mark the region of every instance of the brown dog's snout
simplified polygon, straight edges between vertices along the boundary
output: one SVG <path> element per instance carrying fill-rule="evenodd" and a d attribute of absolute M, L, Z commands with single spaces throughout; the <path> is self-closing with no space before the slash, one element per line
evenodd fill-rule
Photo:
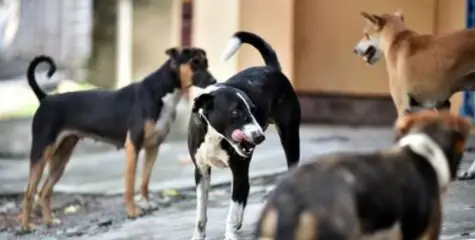
<path fill-rule="evenodd" d="M 359 56 L 363 55 L 365 52 L 363 49 L 356 47 L 353 49 L 353 53 Z"/>

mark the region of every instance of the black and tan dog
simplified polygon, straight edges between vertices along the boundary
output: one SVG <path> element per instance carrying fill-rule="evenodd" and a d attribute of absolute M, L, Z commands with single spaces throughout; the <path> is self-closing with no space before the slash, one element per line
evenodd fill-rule
<path fill-rule="evenodd" d="M 127 215 L 130 219 L 136 217 L 142 213 L 135 205 L 133 198 L 137 159 L 140 149 L 145 149 L 145 157 L 140 190 L 141 196 L 145 201 L 149 200 L 148 187 L 152 168 L 156 159 L 159 146 L 168 133 L 176 115 L 176 106 L 183 92 L 188 88 L 193 85 L 203 88 L 216 82 L 208 70 L 207 58 L 204 50 L 197 48 L 172 48 L 165 51 L 169 58 L 160 68 L 146 77 L 140 82 L 134 83 L 115 91 L 97 90 L 74 92 L 48 96 L 38 87 L 34 74 L 36 66 L 42 62 L 46 62 L 51 66 L 47 76 L 52 76 L 56 69 L 55 64 L 51 58 L 46 56 L 36 57 L 30 64 L 27 74 L 28 81 L 35 94 L 40 101 L 40 105 L 34 116 L 32 126 L 32 139 L 29 180 L 23 203 L 23 210 L 21 216 L 21 230 L 29 230 L 32 226 L 29 222 L 29 216 L 33 199 L 35 195 L 46 164 L 49 163 L 49 175 L 40 192 L 40 203 L 44 220 L 49 225 L 53 224 L 53 219 L 50 204 L 53 187 L 60 178 L 75 146 L 81 138 L 87 137 L 110 143 L 120 148 L 125 148 L 126 156 L 125 187 L 125 202 Z"/>
<path fill-rule="evenodd" d="M 288 240 L 293 239 L 305 240 L 324 239 L 338 240 L 343 239 L 362 239 L 366 237 L 373 239 L 438 239 L 441 226 L 441 196 L 454 178 L 462 156 L 465 142 L 472 125 L 463 118 L 451 115 L 447 112 L 438 112 L 426 110 L 400 118 L 396 125 L 396 135 L 397 145 L 388 150 L 371 153 L 340 153 L 318 158 L 314 162 L 303 165 L 287 176 L 276 188 L 271 195 L 260 217 L 255 234 L 256 239 Z"/>

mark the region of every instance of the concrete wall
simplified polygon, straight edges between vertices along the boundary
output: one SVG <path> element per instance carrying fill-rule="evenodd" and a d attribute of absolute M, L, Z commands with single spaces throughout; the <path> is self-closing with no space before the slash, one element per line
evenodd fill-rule
<path fill-rule="evenodd" d="M 293 48 L 293 1 L 289 0 L 261 0 L 257 1 L 251 0 L 194 0 L 193 37 L 193 44 L 204 48 L 208 53 L 211 71 L 215 74 L 217 78 L 224 80 L 229 77 L 237 71 L 253 65 L 262 65 L 263 61 L 256 50 L 244 45 L 232 59 L 225 63 L 219 61 L 220 56 L 227 42 L 232 34 L 237 31 L 242 30 L 256 32 L 267 40 L 274 48 L 277 52 L 285 73 L 292 76 Z"/>
<path fill-rule="evenodd" d="M 167 58 L 165 51 L 168 48 L 178 46 L 179 34 L 178 30 L 179 26 L 178 20 L 180 15 L 178 10 L 180 6 L 176 4 L 181 2 L 178 0 L 137 0 L 134 2 L 133 23 L 133 65 L 134 79 L 140 79 L 151 72 L 157 69 Z"/>
<path fill-rule="evenodd" d="M 256 51 L 245 45 L 229 63 L 222 64 L 218 60 L 227 40 L 232 33 L 239 30 L 245 30 L 255 32 L 264 37 L 276 50 L 286 73 L 291 79 L 297 92 L 341 94 L 357 96 L 389 96 L 388 80 L 383 61 L 374 66 L 368 66 L 358 57 L 352 53 L 352 49 L 361 36 L 364 20 L 360 15 L 360 11 L 379 13 L 392 12 L 403 9 L 409 27 L 421 33 L 440 35 L 464 27 L 465 11 L 465 0 L 395 0 L 389 1 L 373 0 L 345 1 L 285 0 L 226 0 L 194 0 L 195 8 L 193 41 L 195 45 L 204 47 L 209 53 L 211 68 L 221 80 L 248 66 L 262 64 L 262 60 Z M 459 97 L 454 97 L 454 104 L 458 107 Z"/>
<path fill-rule="evenodd" d="M 85 61 L 89 55 L 91 46 L 90 41 L 90 32 L 92 21 L 91 17 L 92 13 L 92 0 L 76 0 L 72 1 L 56 0 L 18 0 L 20 3 L 20 22 L 17 34 L 10 48 L 3 53 L 0 65 L 0 78 L 10 78 L 17 77 L 24 74 L 26 64 L 30 61 L 33 56 L 39 54 L 46 54 L 51 56 L 64 67 L 68 67 L 71 71 L 72 69 L 85 66 Z M 74 75 L 74 71 L 69 72 Z"/>
<path fill-rule="evenodd" d="M 88 56 L 90 49 L 90 35 L 92 7 L 92 0 L 86 0 L 65 1 L 61 0 L 21 0 L 21 17 L 19 31 L 12 49 L 17 55 L 49 54 L 59 62 L 66 62 L 73 65 L 83 63 Z"/>
<path fill-rule="evenodd" d="M 295 24 L 295 85 L 297 90 L 308 92 L 340 93 L 360 95 L 385 95 L 389 94 L 388 82 L 383 61 L 374 66 L 368 66 L 358 57 L 352 53 L 353 48 L 362 36 L 362 31 L 365 23 L 359 12 L 364 11 L 375 13 L 393 12 L 400 8 L 404 9 L 407 24 L 416 31 L 423 33 L 433 33 L 435 25 L 434 21 L 436 14 L 436 2 L 432 0 L 397 0 L 387 1 L 373 0 L 345 1 L 344 8 L 340 1 L 326 1 L 298 0 L 296 4 L 296 12 L 300 13 L 296 15 Z"/>
<path fill-rule="evenodd" d="M 465 0 L 438 0 L 438 6 L 436 26 L 437 26 L 436 31 L 437 35 L 445 34 L 456 29 L 464 28 L 465 26 L 466 9 L 465 8 Z M 462 98 L 461 99 L 462 93 L 458 93 L 453 96 L 451 100 L 452 104 L 452 110 L 454 113 L 458 113 L 459 108 Z"/>

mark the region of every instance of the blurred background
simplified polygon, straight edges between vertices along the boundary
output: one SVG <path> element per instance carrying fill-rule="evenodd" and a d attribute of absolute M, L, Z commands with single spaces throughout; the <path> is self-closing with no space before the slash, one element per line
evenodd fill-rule
<path fill-rule="evenodd" d="M 236 72 L 249 66 L 263 64 L 262 59 L 254 49 L 244 45 L 232 59 L 225 63 L 219 61 L 220 54 L 229 38 L 235 31 L 244 30 L 257 33 L 270 43 L 277 52 L 285 73 L 291 80 L 301 99 L 304 122 L 358 126 L 363 125 L 390 125 L 396 116 L 389 94 L 388 83 L 383 62 L 373 66 L 368 66 L 351 52 L 355 44 L 359 40 L 364 22 L 359 13 L 363 11 L 378 13 L 395 11 L 400 8 L 404 10 L 408 26 L 422 33 L 441 34 L 465 27 L 466 11 L 466 2 L 462 0 L 393 0 L 389 1 L 367 0 L 357 1 L 269 0 L 75 0 L 2 0 L 0 7 L 0 124 L 0 156 L 26 156 L 29 150 L 31 117 L 39 104 L 26 82 L 25 73 L 28 63 L 35 55 L 44 54 L 52 56 L 61 68 L 52 79 L 46 79 L 44 69 L 37 74 L 41 87 L 53 93 L 94 88 L 116 88 L 140 79 L 161 65 L 166 60 L 165 49 L 172 46 L 195 46 L 204 48 L 208 54 L 211 71 L 220 80 L 224 80 Z M 189 99 L 185 99 L 179 107 L 179 116 L 170 140 L 183 140 L 186 136 Z M 91 143 L 90 150 L 110 149 L 106 145 Z M 461 99 L 460 94 L 454 97 L 454 110 L 458 110 Z M 88 146 L 88 141 L 80 147 Z"/>
<path fill-rule="evenodd" d="M 60 70 L 50 79 L 46 78 L 46 66 L 41 66 L 36 76 L 42 88 L 52 94 L 98 88 L 115 89 L 139 80 L 162 65 L 166 59 L 165 49 L 176 46 L 194 46 L 202 48 L 207 52 L 211 72 L 221 82 L 246 67 L 264 64 L 257 51 L 244 44 L 232 59 L 224 63 L 219 60 L 229 38 L 238 30 L 251 31 L 263 37 L 276 50 L 284 72 L 290 79 L 300 99 L 303 123 L 300 130 L 301 163 L 312 161 L 319 155 L 337 151 L 372 151 L 390 146 L 394 138 L 391 126 L 396 118 L 396 112 L 390 97 L 384 60 L 373 66 L 367 65 L 353 53 L 354 46 L 360 40 L 365 22 L 360 14 L 361 10 L 372 13 L 394 12 L 402 8 L 408 26 L 420 33 L 440 35 L 454 30 L 472 26 L 475 22 L 475 0 L 174 0 L 0 0 L 0 239 L 62 239 L 72 236 L 90 235 L 89 239 L 171 239 L 190 239 L 195 219 L 194 167 L 189 158 L 186 139 L 190 105 L 195 89 L 179 104 L 177 120 L 166 142 L 161 145 L 150 183 L 152 199 L 161 210 L 141 220 L 128 221 L 123 210 L 124 153 L 111 146 L 86 139 L 78 144 L 64 175 L 54 189 L 53 209 L 62 222 L 60 226 L 52 228 L 42 228 L 32 236 L 19 237 L 15 235 L 21 199 L 29 176 L 29 154 L 31 143 L 31 119 L 38 106 L 38 101 L 28 85 L 25 76 L 27 65 L 36 55 L 45 54 L 54 57 Z M 266 141 L 256 149 L 251 165 L 251 193 L 242 233 L 250 238 L 252 226 L 263 201 L 279 177 L 288 170 L 278 134 L 272 126 L 266 132 Z M 443 239 L 459 239 L 461 235 L 473 240 L 475 229 L 473 225 L 475 189 L 473 184 L 458 183 L 452 190 L 444 217 Z M 224 222 L 215 220 L 226 218 L 231 178 L 230 169 L 213 169 L 210 214 L 208 228 L 210 239 L 223 239 Z M 473 117 L 475 102 L 472 93 L 459 93 L 452 98 L 453 111 Z M 475 156 L 467 152 L 462 168 L 467 168 Z M 136 187 L 141 183 L 137 174 Z M 467 145 L 472 147 L 473 137 Z M 143 164 L 138 165 L 138 174 Z"/>

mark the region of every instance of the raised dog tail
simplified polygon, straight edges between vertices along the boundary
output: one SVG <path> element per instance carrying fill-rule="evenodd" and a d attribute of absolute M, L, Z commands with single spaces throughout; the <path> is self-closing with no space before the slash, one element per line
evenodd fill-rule
<path fill-rule="evenodd" d="M 237 51 L 242 43 L 246 43 L 251 45 L 258 50 L 264 60 L 265 64 L 278 69 L 281 70 L 281 67 L 276 53 L 272 47 L 263 39 L 259 36 L 251 32 L 239 31 L 234 34 L 230 40 L 229 40 L 221 59 L 223 61 L 225 61 L 232 57 Z"/>
<path fill-rule="evenodd" d="M 35 72 L 36 68 L 40 63 L 44 62 L 48 63 L 50 68 L 49 69 L 47 73 L 48 78 L 50 78 L 55 72 L 57 68 L 55 63 L 53 59 L 48 56 L 40 55 L 36 57 L 35 57 L 30 63 L 27 70 L 27 79 L 29 84 L 37 98 L 40 100 L 47 96 L 47 95 L 39 86 L 36 80 L 35 76 Z"/>

